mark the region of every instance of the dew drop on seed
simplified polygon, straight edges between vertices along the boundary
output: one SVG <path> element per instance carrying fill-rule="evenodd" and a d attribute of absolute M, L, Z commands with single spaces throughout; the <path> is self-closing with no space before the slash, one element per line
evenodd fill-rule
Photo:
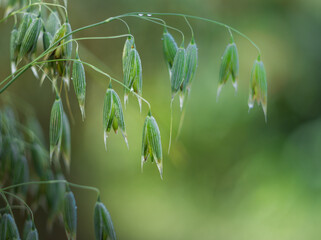
<path fill-rule="evenodd" d="M 140 14 L 137 15 L 142 16 L 144 15 L 140 13 Z"/>

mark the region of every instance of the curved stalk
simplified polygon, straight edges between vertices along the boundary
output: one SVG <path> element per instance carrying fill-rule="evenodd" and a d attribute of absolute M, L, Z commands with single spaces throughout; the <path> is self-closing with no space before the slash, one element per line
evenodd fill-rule
<path fill-rule="evenodd" d="M 33 224 L 34 222 L 34 216 L 32 211 L 28 204 L 21 198 L 15 194 L 2 190 L 1 191 L 5 194 L 6 194 L 15 198 L 25 205 L 25 206 L 28 210 L 30 214 Z"/>
<path fill-rule="evenodd" d="M 0 193 L 2 193 L 10 189 L 13 189 L 18 187 L 30 185 L 37 184 L 52 184 L 63 183 L 72 187 L 73 187 L 86 190 L 95 191 L 97 194 L 98 199 L 100 196 L 100 190 L 97 188 L 90 186 L 82 185 L 69 182 L 66 180 L 49 180 L 47 181 L 34 181 L 26 182 L 8 186 L 1 189 L 0 188 Z"/>
<path fill-rule="evenodd" d="M 222 26 L 233 31 L 249 41 L 257 50 L 260 56 L 261 54 L 260 48 L 248 37 L 248 36 L 234 28 L 228 25 L 218 21 L 192 15 L 176 13 L 161 13 L 143 12 L 131 12 L 133 13 L 129 13 L 121 15 L 120 14 L 121 17 L 134 16 L 138 16 L 138 14 L 142 14 L 147 15 L 143 17 L 149 18 L 148 17 L 153 15 L 166 16 L 177 16 L 184 17 L 192 19 L 200 20 L 216 24 L 217 25 Z"/>

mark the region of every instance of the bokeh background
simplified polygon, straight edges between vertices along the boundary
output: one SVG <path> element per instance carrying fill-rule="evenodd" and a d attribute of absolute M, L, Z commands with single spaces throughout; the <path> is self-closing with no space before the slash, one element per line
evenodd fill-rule
<path fill-rule="evenodd" d="M 102 114 L 103 100 L 109 80 L 87 69 L 87 80 L 86 121 L 82 122 L 74 92 L 70 91 L 72 110 L 76 120 L 72 128 L 72 160 L 71 171 L 67 178 L 72 182 L 95 186 L 101 190 L 103 201 L 111 213 L 118 239 L 168 239 L 283 240 L 320 239 L 321 233 L 321 75 L 321 1 L 317 0 L 164 0 L 114 1 L 92 0 L 69 0 L 70 21 L 73 29 L 127 12 L 139 11 L 162 12 L 175 12 L 201 16 L 224 22 L 243 32 L 259 45 L 267 72 L 268 86 L 268 120 L 265 124 L 262 108 L 256 107 L 248 113 L 247 101 L 251 67 L 258 53 L 245 38 L 235 35 L 240 57 L 239 89 L 236 96 L 230 82 L 224 88 L 217 104 L 216 99 L 220 58 L 229 40 L 228 32 L 223 27 L 191 19 L 199 50 L 199 64 L 187 105 L 185 121 L 179 139 L 173 143 L 170 155 L 166 153 L 169 138 L 170 102 L 170 90 L 169 77 L 162 51 L 162 27 L 134 18 L 126 18 L 136 39 L 136 45 L 142 59 L 143 69 L 143 96 L 150 101 L 162 135 L 164 158 L 164 181 L 161 180 L 155 164 L 149 163 L 144 166 L 144 174 L 140 170 L 140 154 L 142 129 L 147 110 L 145 105 L 140 115 L 136 98 L 130 97 L 125 114 L 130 149 L 128 151 L 121 135 L 112 134 L 108 140 L 109 150 L 105 152 L 103 142 Z M 54 96 L 48 82 L 41 87 L 29 71 L 8 89 L 33 106 L 46 134 L 49 128 L 49 115 Z M 124 39 L 81 42 L 80 53 L 82 59 L 97 65 L 118 79 L 122 79 L 121 58 Z M 93 209 L 96 198 L 95 193 L 74 189 L 78 210 L 78 240 L 93 239 Z M 9 74 L 9 34 L 13 24 L 11 20 L 0 25 L 0 46 L 1 80 Z M 73 37 L 92 36 L 105 36 L 126 33 L 124 25 L 118 21 L 78 33 Z M 66 239 L 63 227 L 57 223 L 51 233 L 47 232 L 40 217 L 45 217 L 44 213 L 37 213 L 41 216 L 37 219 L 41 239 Z M 167 23 L 183 30 L 188 43 L 191 33 L 181 17 L 165 17 Z M 177 98 L 174 104 L 174 140 L 176 135 L 180 114 Z M 115 83 L 114 87 L 122 97 L 123 89 Z M 181 42 L 181 36 L 172 31 L 177 41 Z"/>

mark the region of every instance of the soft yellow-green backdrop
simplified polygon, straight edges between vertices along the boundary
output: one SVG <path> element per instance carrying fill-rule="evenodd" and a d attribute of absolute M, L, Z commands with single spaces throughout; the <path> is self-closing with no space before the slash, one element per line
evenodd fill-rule
<path fill-rule="evenodd" d="M 164 180 L 161 181 L 155 164 L 147 163 L 142 174 L 140 168 L 140 154 L 142 129 L 147 110 L 146 105 L 140 115 L 136 99 L 131 96 L 125 114 L 130 149 L 128 151 L 121 136 L 112 134 L 108 139 L 108 152 L 104 151 L 102 120 L 103 99 L 108 83 L 107 79 L 88 70 L 87 79 L 86 122 L 82 122 L 74 92 L 70 91 L 72 109 L 77 122 L 72 127 L 72 164 L 68 181 L 95 186 L 101 189 L 103 201 L 111 213 L 118 239 L 185 239 L 250 240 L 316 240 L 321 238 L 321 81 L 321 0 L 138 0 L 134 1 L 126 0 L 109 1 L 101 0 L 69 0 L 70 23 L 74 29 L 126 12 L 141 11 L 183 13 L 205 17 L 227 23 L 246 34 L 260 46 L 267 73 L 268 85 L 268 122 L 265 123 L 262 109 L 256 107 L 248 113 L 247 100 L 251 67 L 258 53 L 245 39 L 235 35 L 240 57 L 239 91 L 235 95 L 230 82 L 224 87 L 218 104 L 216 98 L 220 58 L 229 40 L 228 32 L 220 26 L 191 19 L 199 50 L 199 64 L 187 105 L 186 117 L 180 138 L 173 142 L 171 154 L 166 153 L 169 138 L 170 100 L 170 88 L 168 72 L 163 58 L 161 37 L 163 29 L 159 26 L 133 18 L 126 19 L 136 40 L 137 49 L 141 56 L 143 67 L 143 96 L 151 102 L 153 113 L 158 122 L 162 136 L 164 159 Z M 98 65 L 118 79 L 122 79 L 121 58 L 124 39 L 112 40 L 84 41 L 80 47 L 81 58 Z M 10 87 L 9 91 L 17 93 L 27 102 L 33 105 L 46 133 L 48 132 L 50 110 L 54 97 L 48 82 L 42 88 L 29 71 Z M 94 193 L 75 189 L 78 211 L 78 240 L 93 239 L 93 207 L 96 199 Z M 9 37 L 12 21 L 0 24 L 0 46 L 1 80 L 9 74 Z M 104 36 L 127 33 L 121 22 L 113 22 L 100 27 L 80 32 L 74 37 L 87 36 Z M 65 239 L 64 230 L 58 223 L 52 233 L 46 232 L 44 222 L 39 220 L 46 215 L 38 212 L 40 216 L 37 223 L 42 239 Z M 190 40 L 190 32 L 182 17 L 166 17 L 168 24 L 181 28 Z M 180 114 L 177 99 L 174 104 L 174 140 L 176 133 Z M 114 82 L 115 88 L 122 97 L 123 89 Z M 173 32 L 177 41 L 181 42 L 181 36 Z"/>

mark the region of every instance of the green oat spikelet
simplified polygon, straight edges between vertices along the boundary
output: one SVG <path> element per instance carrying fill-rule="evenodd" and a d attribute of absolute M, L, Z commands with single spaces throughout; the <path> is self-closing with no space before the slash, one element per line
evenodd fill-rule
<path fill-rule="evenodd" d="M 108 135 L 111 130 L 112 127 L 116 134 L 119 127 L 126 143 L 127 147 L 129 147 L 127 137 L 124 119 L 122 107 L 120 99 L 118 95 L 112 88 L 111 83 L 110 84 L 105 94 L 103 113 L 103 120 L 104 136 L 104 140 L 106 151 L 107 149 L 107 139 Z"/>
<path fill-rule="evenodd" d="M 0 228 L 0 239 L 4 239 L 20 240 L 20 237 L 18 229 L 14 219 L 11 215 L 6 213 L 7 214 L 2 215 L 1 219 Z"/>
<path fill-rule="evenodd" d="M 50 160 L 52 163 L 53 155 L 55 152 L 55 158 L 58 162 L 60 151 L 62 137 L 63 123 L 63 110 L 62 103 L 60 98 L 56 98 L 56 99 L 52 107 L 50 119 L 50 130 L 49 134 L 50 140 Z"/>
<path fill-rule="evenodd" d="M 24 37 L 27 31 L 27 30 L 31 23 L 33 19 L 33 16 L 29 13 L 25 13 L 22 18 L 21 22 L 18 29 L 18 35 L 16 40 L 16 44 L 19 48 L 22 43 Z"/>
<path fill-rule="evenodd" d="M 233 86 L 236 92 L 237 90 L 237 83 L 239 72 L 239 62 L 238 51 L 235 43 L 232 37 L 231 38 L 231 42 L 226 48 L 222 57 L 222 59 L 219 76 L 219 83 L 217 93 L 217 101 L 218 99 L 223 86 L 228 80 L 231 76 Z"/>
<path fill-rule="evenodd" d="M 259 56 L 257 60 L 255 60 L 252 70 L 251 75 L 250 86 L 250 90 L 249 98 L 248 102 L 249 110 L 254 107 L 254 102 L 256 101 L 258 105 L 261 105 L 265 116 L 265 121 L 267 121 L 267 84 L 266 73 L 263 62 L 261 61 L 260 56 Z"/>
<path fill-rule="evenodd" d="M 77 239 L 76 238 L 77 228 L 77 208 L 75 199 L 74 195 L 71 191 L 67 191 L 69 192 L 66 192 L 64 198 L 63 215 L 65 228 L 68 239 L 73 240 Z"/>
<path fill-rule="evenodd" d="M 62 41 L 61 39 L 63 38 L 67 31 L 67 24 L 64 24 L 60 26 L 60 27 L 56 32 L 52 39 L 50 47 L 51 46 L 58 45 L 59 47 L 49 54 L 50 55 L 54 55 L 54 57 L 58 59 L 61 58 L 62 54 L 62 46 L 59 45 L 61 45 Z"/>
<path fill-rule="evenodd" d="M 172 68 L 171 69 L 171 86 L 172 100 L 176 94 L 179 90 L 182 83 L 183 83 L 185 71 L 186 55 L 185 49 L 184 49 L 182 45 L 177 51 L 177 52 L 174 59 Z"/>
<path fill-rule="evenodd" d="M 31 52 L 35 47 L 37 45 L 37 41 L 39 36 L 42 25 L 41 19 L 39 18 L 37 18 L 33 20 L 27 30 L 23 38 L 20 49 L 17 62 L 19 63 L 23 57 L 25 57 L 27 53 Z"/>
<path fill-rule="evenodd" d="M 172 72 L 170 71 L 173 65 L 174 59 L 175 58 L 178 47 L 176 42 L 172 35 L 168 32 L 167 28 L 165 27 L 164 29 L 162 41 L 163 41 L 163 51 L 165 59 L 166 62 L 170 73 Z"/>
<path fill-rule="evenodd" d="M 46 21 L 45 26 L 46 29 L 51 36 L 54 36 L 59 28 L 60 28 L 61 24 L 59 17 L 57 12 L 53 11 L 54 12 L 51 12 Z"/>
<path fill-rule="evenodd" d="M 74 61 L 73 66 L 72 75 L 72 79 L 75 93 L 77 97 L 82 116 L 82 120 L 84 121 L 85 117 L 85 106 L 86 86 L 86 80 L 84 67 L 82 63 L 80 61 L 78 53 L 78 49 L 76 52 L 76 61 Z"/>
<path fill-rule="evenodd" d="M 64 111 L 63 116 L 63 121 L 62 138 L 61 149 L 63 161 L 64 161 L 64 164 L 68 172 L 69 172 L 70 168 L 71 156 L 71 137 L 70 124 L 66 113 Z"/>
<path fill-rule="evenodd" d="M 163 178 L 163 159 L 162 152 L 161 137 L 159 129 L 156 121 L 154 117 L 152 116 L 150 110 L 145 120 L 143 129 L 142 144 L 141 163 L 141 167 L 143 170 L 143 165 L 147 160 L 150 156 L 152 163 L 155 159 L 157 166 L 160 173 L 161 178 Z"/>
<path fill-rule="evenodd" d="M 25 240 L 27 239 L 28 234 L 32 231 L 33 223 L 31 219 L 27 219 L 25 222 L 22 235 L 22 239 Z"/>
<path fill-rule="evenodd" d="M 112 240 L 116 240 L 116 235 L 110 215 L 104 204 L 98 200 L 95 205 L 94 212 L 94 219 L 95 239 L 98 240 L 105 240 L 109 239 Z"/>
<path fill-rule="evenodd" d="M 184 100 L 187 91 L 187 95 L 189 94 L 192 82 L 194 78 L 196 70 L 198 63 L 198 49 L 193 36 L 191 41 L 186 49 L 186 56 L 185 73 L 183 82 L 180 89 L 181 89 L 180 96 L 180 107 L 182 111 Z"/>
<path fill-rule="evenodd" d="M 124 99 L 124 105 L 126 106 L 128 99 L 128 97 L 129 91 L 133 91 L 137 93 L 140 97 L 142 94 L 142 66 L 140 57 L 138 52 L 135 48 L 135 44 L 132 44 L 131 48 L 128 53 L 128 56 L 125 55 L 124 66 L 124 83 L 126 87 L 125 86 L 124 92 L 125 90 Z M 140 111 L 141 109 L 141 100 L 138 96 L 139 107 L 140 105 Z M 125 44 L 125 48 L 127 48 L 126 46 Z"/>
<path fill-rule="evenodd" d="M 31 230 L 27 236 L 26 240 L 38 240 L 39 238 L 38 232 L 36 228 L 32 229 L 34 230 Z"/>
<path fill-rule="evenodd" d="M 14 163 L 14 169 L 13 167 L 14 173 L 13 180 L 13 184 L 18 184 L 29 181 L 29 169 L 27 160 L 25 156 L 21 155 L 18 159 L 19 160 Z M 25 195 L 26 195 L 27 191 L 27 186 L 20 186 L 22 187 L 15 188 L 14 191 L 16 192 L 20 192 Z"/>

